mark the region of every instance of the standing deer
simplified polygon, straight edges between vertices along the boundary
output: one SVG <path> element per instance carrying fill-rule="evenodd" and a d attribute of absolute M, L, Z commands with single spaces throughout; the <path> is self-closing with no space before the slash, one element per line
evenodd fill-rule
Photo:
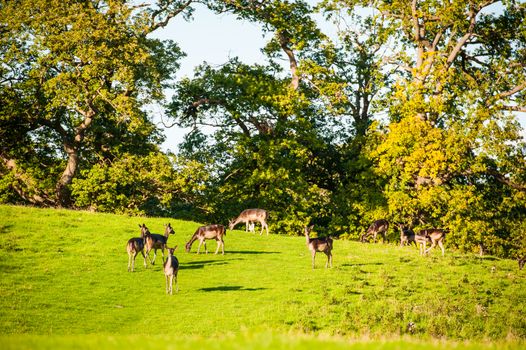
<path fill-rule="evenodd" d="M 400 246 L 409 245 L 413 243 L 416 245 L 415 234 L 413 230 L 409 227 L 407 227 L 402 224 L 398 224 L 398 225 L 400 232 Z"/>
<path fill-rule="evenodd" d="M 229 229 L 232 230 L 238 223 L 243 222 L 246 224 L 246 233 L 248 230 L 249 222 L 259 222 L 261 225 L 261 231 L 260 235 L 262 235 L 264 229 L 266 229 L 267 236 L 269 234 L 268 229 L 267 221 L 268 217 L 268 212 L 263 209 L 247 209 L 243 210 L 237 218 L 229 222 Z"/>
<path fill-rule="evenodd" d="M 154 265 L 156 257 L 156 253 L 157 249 L 161 249 L 163 263 L 164 261 L 164 252 L 170 234 L 175 234 L 175 233 L 169 222 L 165 227 L 165 231 L 164 235 L 156 234 L 149 234 L 145 235 L 145 245 L 146 255 L 150 261 L 151 264 Z M 152 249 L 154 249 L 154 255 L 153 262 L 149 255 L 149 254 Z"/>
<path fill-rule="evenodd" d="M 315 269 L 315 258 L 316 252 L 322 252 L 326 254 L 328 259 L 325 267 L 327 268 L 329 265 L 332 269 L 332 256 L 333 240 L 331 237 L 317 238 L 310 238 L 309 235 L 315 225 L 310 226 L 305 228 L 304 230 L 306 238 L 306 242 L 309 250 L 311 251 L 312 257 L 312 268 Z"/>
<path fill-rule="evenodd" d="M 444 238 L 445 240 L 446 231 L 447 230 L 431 228 L 433 229 L 428 229 L 420 230 L 419 234 L 425 236 L 433 244 L 426 251 L 425 249 L 425 254 L 429 254 L 427 253 L 438 244 L 442 251 L 442 256 L 444 256 L 445 250 L 443 244 Z"/>
<path fill-rule="evenodd" d="M 388 221 L 384 219 L 380 219 L 373 222 L 369 227 L 365 233 L 361 235 L 360 240 L 361 242 L 365 242 L 365 239 L 371 237 L 369 236 L 373 236 L 373 240 L 375 244 L 376 242 L 376 238 L 378 234 L 381 234 L 384 242 L 386 241 L 386 233 L 389 227 L 389 225 Z"/>
<path fill-rule="evenodd" d="M 223 238 L 226 234 L 226 228 L 222 225 L 209 225 L 207 226 L 202 226 L 197 229 L 191 238 L 186 244 L 186 252 L 190 252 L 192 244 L 195 240 L 199 240 L 199 245 L 197 250 L 197 254 L 201 253 L 200 252 L 201 245 L 204 245 L 205 251 L 207 255 L 208 253 L 206 246 L 206 240 L 215 239 L 217 242 L 217 247 L 215 253 L 216 254 L 218 253 L 220 246 L 222 249 L 222 253 L 224 256 L 224 242 Z"/>
<path fill-rule="evenodd" d="M 179 263 L 178 259 L 174 256 L 174 252 L 178 247 L 170 248 L 167 245 L 166 247 L 168 251 L 168 255 L 167 259 L 164 263 L 164 271 L 166 283 L 165 282 L 166 288 L 166 293 L 172 295 L 173 285 L 175 279 L 176 291 L 178 293 L 178 283 L 177 278 L 179 267 Z"/>
<path fill-rule="evenodd" d="M 518 260 L 519 269 L 522 270 L 525 264 L 526 260 L 526 256 L 522 256 L 524 257 L 520 257 L 516 260 Z"/>
<path fill-rule="evenodd" d="M 140 224 L 139 226 L 141 230 L 141 237 L 134 237 L 129 239 L 126 247 L 129 258 L 128 261 L 128 271 L 134 272 L 135 259 L 139 252 L 141 253 L 144 259 L 144 267 L 147 267 L 146 258 L 144 251 L 144 241 L 146 232 L 149 232 L 146 226 L 143 223 L 142 227 Z"/>

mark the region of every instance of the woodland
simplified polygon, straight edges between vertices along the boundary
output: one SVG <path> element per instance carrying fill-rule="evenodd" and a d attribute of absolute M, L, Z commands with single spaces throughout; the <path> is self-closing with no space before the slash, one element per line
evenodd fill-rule
<path fill-rule="evenodd" d="M 391 222 L 391 239 L 398 235 L 396 223 L 418 228 L 437 227 L 448 229 L 446 244 L 461 251 L 515 258 L 526 256 L 526 144 L 519 120 L 526 117 L 526 2 L 513 0 L 325 0 L 321 1 L 247 0 L 167 0 L 137 1 L 115 0 L 0 0 L 0 203 L 77 209 L 134 215 L 162 216 L 225 224 L 245 208 L 264 208 L 270 212 L 270 233 L 298 235 L 309 222 L 315 224 L 319 233 L 347 239 L 357 239 L 372 221 L 383 218 Z M 228 13 L 243 21 L 259 24 L 269 40 L 261 49 L 267 59 L 250 65 L 235 57 L 219 66 L 202 63 L 191 77 L 175 78 L 184 54 L 177 42 L 152 38 L 152 34 L 172 21 L 194 21 L 192 14 L 198 4 L 218 15 Z M 150 105 L 159 105 L 174 127 L 191 128 L 175 154 L 162 151 L 160 146 L 164 137 L 152 114 Z M 323 32 L 314 17 L 322 15 L 332 26 L 332 35 Z"/>

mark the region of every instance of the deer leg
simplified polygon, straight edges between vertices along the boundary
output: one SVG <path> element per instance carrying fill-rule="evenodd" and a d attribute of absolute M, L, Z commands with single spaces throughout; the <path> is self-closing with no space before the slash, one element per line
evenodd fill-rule
<path fill-rule="evenodd" d="M 154 265 L 156 258 L 156 253 L 157 249 L 154 249 L 154 257 L 152 262 L 151 260 L 151 264 Z"/>
<path fill-rule="evenodd" d="M 442 256 L 444 256 L 445 250 L 443 244 L 443 242 L 442 241 L 438 241 L 438 244 L 442 251 Z"/>
<path fill-rule="evenodd" d="M 165 275 L 165 286 L 166 294 L 170 293 L 169 292 L 168 287 L 168 275 Z"/>
<path fill-rule="evenodd" d="M 312 268 L 315 269 L 315 257 L 316 253 L 314 250 L 312 253 Z"/>
<path fill-rule="evenodd" d="M 146 257 L 143 251 L 141 251 L 142 257 L 143 255 L 144 267 L 147 267 Z"/>
<path fill-rule="evenodd" d="M 206 245 L 206 240 L 203 240 L 204 250 L 205 248 L 205 253 L 208 254 L 208 253 Z"/>
<path fill-rule="evenodd" d="M 332 256 L 331 252 L 326 252 L 327 258 L 326 268 L 331 267 L 332 269 Z"/>
<path fill-rule="evenodd" d="M 199 241 L 198 249 L 197 250 L 197 254 L 200 254 L 200 250 L 201 246 L 203 243 L 203 241 Z"/>
<path fill-rule="evenodd" d="M 225 241 L 221 240 L 222 255 L 226 254 L 225 253 L 224 248 L 224 242 Z"/>
<path fill-rule="evenodd" d="M 220 247 L 221 243 L 218 239 L 217 241 L 217 245 L 216 250 L 214 254 L 217 255 L 218 252 Z"/>
<path fill-rule="evenodd" d="M 129 257 L 128 262 L 128 267 L 127 269 L 129 273 L 130 270 L 131 260 L 132 256 L 129 252 L 128 254 Z M 133 270 L 133 263 L 132 265 L 132 272 Z"/>
<path fill-rule="evenodd" d="M 426 251 L 425 249 L 425 254 L 428 254 L 430 250 L 431 251 L 436 245 L 436 241 L 434 240 L 432 240 L 432 244 Z"/>
<path fill-rule="evenodd" d="M 178 280 L 177 276 L 178 278 L 177 274 L 178 276 L 178 271 L 174 271 L 174 276 L 176 288 L 176 292 L 178 292 L 179 291 L 178 286 Z"/>

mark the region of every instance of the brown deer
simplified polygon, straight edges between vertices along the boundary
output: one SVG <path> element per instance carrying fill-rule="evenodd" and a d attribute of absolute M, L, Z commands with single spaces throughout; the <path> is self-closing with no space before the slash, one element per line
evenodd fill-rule
<path fill-rule="evenodd" d="M 238 223 L 243 222 L 246 224 L 246 232 L 248 232 L 248 227 L 250 222 L 259 222 L 261 225 L 261 231 L 260 235 L 262 235 L 264 229 L 266 229 L 267 236 L 269 234 L 268 229 L 267 221 L 268 217 L 268 212 L 263 209 L 247 209 L 242 211 L 238 217 L 234 219 L 229 222 L 229 229 L 232 230 Z"/>
<path fill-rule="evenodd" d="M 128 261 L 128 271 L 134 272 L 135 259 L 139 252 L 141 253 L 144 259 L 144 267 L 147 267 L 146 258 L 144 251 L 144 241 L 146 232 L 149 232 L 146 226 L 143 223 L 142 227 L 140 224 L 139 226 L 141 230 L 141 237 L 134 237 L 129 239 L 126 247 L 129 258 Z"/>
<path fill-rule="evenodd" d="M 226 228 L 222 225 L 209 225 L 207 226 L 202 226 L 197 229 L 191 238 L 186 244 L 186 252 L 190 252 L 192 244 L 195 240 L 199 240 L 199 245 L 197 250 L 197 254 L 201 253 L 200 252 L 201 245 L 204 245 L 205 251 L 207 255 L 208 253 L 205 240 L 209 240 L 214 239 L 217 241 L 217 247 L 215 253 L 216 254 L 218 253 L 220 246 L 222 249 L 222 253 L 224 256 L 224 242 L 223 238 L 226 234 Z"/>
<path fill-rule="evenodd" d="M 316 252 L 322 252 L 326 254 L 328 259 L 325 267 L 327 268 L 329 265 L 332 269 L 332 258 L 333 240 L 331 237 L 317 238 L 310 238 L 309 235 L 315 225 L 312 225 L 304 228 L 306 239 L 306 241 L 308 248 L 311 252 L 312 258 L 312 268 L 315 269 L 315 258 Z"/>
<path fill-rule="evenodd" d="M 178 247 L 170 248 L 167 245 L 166 247 L 168 251 L 168 255 L 167 259 L 164 263 L 164 271 L 166 283 L 165 282 L 166 288 L 166 293 L 172 295 L 173 285 L 175 279 L 176 292 L 178 292 L 178 283 L 177 278 L 179 267 L 179 263 L 178 259 L 174 256 L 174 252 Z"/>
<path fill-rule="evenodd" d="M 424 229 L 419 231 L 419 235 L 424 236 L 428 239 L 427 240 L 431 242 L 432 244 L 429 249 L 425 249 L 425 244 L 424 247 L 424 253 L 427 254 L 438 244 L 442 251 L 442 256 L 444 256 L 445 250 L 443 244 L 444 238 L 445 240 L 446 230 L 442 229 L 438 229 L 433 228 L 429 229 Z"/>
<path fill-rule="evenodd" d="M 386 241 L 386 233 L 389 227 L 389 225 L 388 221 L 384 219 L 380 219 L 373 222 L 369 227 L 365 233 L 361 235 L 360 240 L 361 242 L 365 242 L 365 239 L 370 238 L 368 237 L 373 236 L 373 240 L 375 244 L 376 242 L 376 238 L 378 234 L 381 234 L 384 242 Z"/>
<path fill-rule="evenodd" d="M 520 257 L 516 260 L 518 260 L 519 269 L 522 270 L 525 264 L 526 260 L 526 256 L 522 256 L 524 257 Z"/>
<path fill-rule="evenodd" d="M 153 266 L 155 262 L 157 249 L 161 249 L 162 255 L 162 260 L 164 264 L 164 252 L 170 234 L 175 234 L 175 233 L 169 222 L 165 227 L 164 235 L 156 234 L 152 234 L 148 232 L 149 234 L 145 235 L 145 245 L 146 255 L 150 261 Z M 149 254 L 152 249 L 154 250 L 154 254 L 153 261 L 149 256 Z"/>

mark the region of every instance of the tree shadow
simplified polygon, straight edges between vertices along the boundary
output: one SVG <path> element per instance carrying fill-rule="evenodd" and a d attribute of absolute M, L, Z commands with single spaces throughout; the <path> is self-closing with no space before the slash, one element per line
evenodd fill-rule
<path fill-rule="evenodd" d="M 210 287 L 197 289 L 200 291 L 208 292 L 223 291 L 253 291 L 264 290 L 268 288 L 246 288 L 242 286 L 219 286 L 217 287 Z"/>
<path fill-rule="evenodd" d="M 204 261 L 200 261 L 186 262 L 180 265 L 179 269 L 183 270 L 188 269 L 201 269 L 205 267 L 207 265 L 215 265 L 213 266 L 229 264 L 228 263 L 227 261 L 206 260 L 202 260 Z"/>
<path fill-rule="evenodd" d="M 273 251 L 247 251 L 243 250 L 241 251 L 228 251 L 228 253 L 235 254 L 245 254 L 249 255 L 266 254 L 281 254 L 281 252 Z"/>
<path fill-rule="evenodd" d="M 341 266 L 347 267 L 360 266 L 371 266 L 384 265 L 384 263 L 382 262 L 374 262 L 370 263 L 354 263 L 356 264 L 346 263 L 342 264 Z"/>

